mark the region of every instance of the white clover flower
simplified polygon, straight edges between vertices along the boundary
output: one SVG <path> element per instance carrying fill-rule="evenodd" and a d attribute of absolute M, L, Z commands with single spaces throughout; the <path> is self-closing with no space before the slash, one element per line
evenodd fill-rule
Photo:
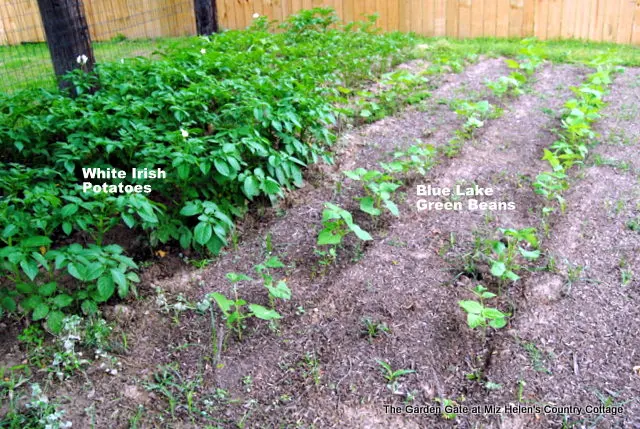
<path fill-rule="evenodd" d="M 200 52 L 202 55 L 206 54 L 207 50 L 206 52 L 206 49 L 202 48 L 200 51 Z"/>
<path fill-rule="evenodd" d="M 256 19 L 260 17 L 260 14 L 258 13 L 254 13 L 253 15 L 253 19 Z"/>
<path fill-rule="evenodd" d="M 185 130 L 181 128 L 180 130 L 182 137 L 187 138 L 189 135 L 188 131 Z"/>
<path fill-rule="evenodd" d="M 79 55 L 76 60 L 78 64 L 83 65 L 84 65 L 88 62 L 88 58 L 86 55 L 82 54 L 83 55 Z"/>

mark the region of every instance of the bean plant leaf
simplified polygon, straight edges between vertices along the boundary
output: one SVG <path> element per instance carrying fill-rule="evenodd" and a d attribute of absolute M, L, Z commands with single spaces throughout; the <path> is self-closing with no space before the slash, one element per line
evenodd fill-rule
<path fill-rule="evenodd" d="M 459 301 L 459 305 L 468 313 L 473 314 L 480 314 L 484 308 L 479 302 L 470 300 L 462 300 L 464 301 Z"/>
<path fill-rule="evenodd" d="M 271 320 L 280 319 L 283 317 L 279 313 L 274 310 L 267 308 L 257 304 L 249 304 L 249 308 L 254 315 L 258 318 L 264 320 Z"/>
<path fill-rule="evenodd" d="M 491 272 L 491 274 L 497 277 L 502 277 L 503 275 L 506 271 L 506 266 L 504 262 L 498 261 L 494 261 L 492 264 L 490 272 Z"/>
<path fill-rule="evenodd" d="M 276 286 L 266 286 L 270 294 L 275 298 L 285 300 L 289 300 L 291 297 L 291 291 L 287 285 L 285 281 L 282 280 L 277 282 Z"/>

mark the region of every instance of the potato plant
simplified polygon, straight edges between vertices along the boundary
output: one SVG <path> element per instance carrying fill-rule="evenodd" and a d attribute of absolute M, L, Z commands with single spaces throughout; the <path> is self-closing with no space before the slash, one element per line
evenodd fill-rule
<path fill-rule="evenodd" d="M 332 160 L 329 150 L 336 136 L 330 131 L 338 113 L 331 100 L 338 89 L 357 90 L 364 81 L 378 78 L 409 55 L 415 38 L 399 34 L 377 34 L 372 22 L 338 25 L 334 10 L 314 9 L 289 17 L 277 32 L 266 19 L 256 19 L 248 30 L 218 33 L 215 37 L 198 37 L 170 46 L 156 59 L 138 58 L 98 65 L 93 73 L 78 69 L 66 76 L 75 91 L 36 89 L 0 95 L 0 140 L 7 143 L 0 148 L 0 275 L 9 280 L 0 286 L 0 317 L 7 313 L 27 313 L 36 320 L 47 320 L 50 330 L 58 330 L 62 313 L 93 312 L 116 292 L 123 298 L 136 280 L 134 263 L 107 237 L 114 228 L 129 228 L 134 237 L 146 239 L 153 246 L 171 242 L 209 256 L 218 254 L 226 244 L 235 219 L 244 214 L 251 200 L 280 198 L 285 190 L 302 186 L 302 170 L 311 163 Z M 163 168 L 167 178 L 148 180 L 131 177 L 110 180 L 85 178 L 85 170 L 95 168 L 123 170 Z M 385 102 L 390 105 L 412 97 L 414 88 L 424 83 L 423 77 L 400 73 L 385 76 L 393 91 Z M 110 185 L 151 185 L 150 192 L 122 194 L 82 189 L 84 181 L 100 186 L 102 181 Z M 88 241 L 86 245 L 68 243 Z"/>

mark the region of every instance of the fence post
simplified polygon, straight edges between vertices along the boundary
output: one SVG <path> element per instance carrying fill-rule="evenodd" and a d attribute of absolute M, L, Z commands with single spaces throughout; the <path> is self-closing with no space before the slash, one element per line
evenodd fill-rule
<path fill-rule="evenodd" d="M 194 6 L 197 34 L 200 35 L 207 35 L 218 32 L 217 11 L 217 7 L 216 0 L 194 0 Z"/>
<path fill-rule="evenodd" d="M 82 66 L 85 71 L 92 71 L 95 61 L 89 31 L 81 0 L 37 0 L 45 32 L 46 39 L 53 63 L 55 73 L 58 78 L 60 87 L 64 89 L 69 87 L 70 83 L 61 78 L 66 72 Z"/>

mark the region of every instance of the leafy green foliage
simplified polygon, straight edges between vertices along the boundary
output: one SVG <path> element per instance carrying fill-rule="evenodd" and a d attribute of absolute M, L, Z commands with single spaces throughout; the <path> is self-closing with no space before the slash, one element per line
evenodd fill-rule
<path fill-rule="evenodd" d="M 459 305 L 467 314 L 467 320 L 468 326 L 472 329 L 480 327 L 484 330 L 489 326 L 498 329 L 506 326 L 509 315 L 502 312 L 497 309 L 484 306 L 484 300 L 496 297 L 496 294 L 489 292 L 483 285 L 477 285 L 472 291 L 479 301 L 469 300 L 463 300 L 459 301 Z"/>
<path fill-rule="evenodd" d="M 332 203 L 326 202 L 322 215 L 322 221 L 323 227 L 318 236 L 317 245 L 330 245 L 335 246 L 340 244 L 346 235 L 352 232 L 361 240 L 365 241 L 372 240 L 371 235 L 358 226 L 353 220 L 351 213 Z"/>
<path fill-rule="evenodd" d="M 424 176 L 435 164 L 435 148 L 431 145 L 422 144 L 419 140 L 417 144 L 413 145 L 404 150 L 397 149 L 393 154 L 393 160 L 387 163 L 380 163 L 381 167 L 390 174 L 400 174 L 417 173 Z"/>
<path fill-rule="evenodd" d="M 558 134 L 558 139 L 551 145 L 549 149 L 545 149 L 543 159 L 547 161 L 552 168 L 552 172 L 543 172 L 538 175 L 533 185 L 535 192 L 549 201 L 556 201 L 559 205 L 561 212 L 565 212 L 566 204 L 562 194 L 564 190 L 568 189 L 566 170 L 577 164 L 582 164 L 589 152 L 588 148 L 597 135 L 590 126 L 601 117 L 599 112 L 605 105 L 603 98 L 607 91 L 607 87 L 612 81 L 612 76 L 622 70 L 612 65 L 609 59 L 604 57 L 594 59 L 590 64 L 597 69 L 578 88 L 572 88 L 575 98 L 568 99 L 565 103 L 561 121 L 562 128 Z M 552 207 L 545 207 L 544 214 L 546 215 L 552 211 Z"/>
<path fill-rule="evenodd" d="M 392 198 L 394 193 L 401 185 L 391 176 L 376 170 L 368 170 L 361 168 L 352 171 L 345 171 L 344 174 L 352 180 L 362 182 L 362 186 L 365 193 L 365 197 L 359 197 L 360 205 L 360 210 L 372 216 L 381 216 L 383 205 L 389 212 L 395 216 L 399 216 L 399 210 Z"/>
<path fill-rule="evenodd" d="M 302 169 L 311 162 L 331 161 L 329 149 L 335 137 L 329 129 L 336 119 L 336 109 L 331 103 L 339 88 L 354 90 L 365 80 L 375 79 L 408 56 L 414 38 L 399 34 L 377 35 L 371 20 L 342 27 L 331 9 L 312 9 L 290 17 L 276 33 L 266 18 L 257 19 L 249 29 L 184 40 L 163 52 L 154 60 L 142 58 L 98 65 L 94 74 L 77 69 L 67 77 L 78 96 L 58 90 L 36 89 L 0 96 L 0 139 L 7 143 L 0 148 L 0 257 L 0 274 L 9 280 L 0 287 L 0 318 L 6 313 L 26 312 L 35 320 L 46 320 L 49 330 L 58 331 L 64 312 L 96 313 L 97 305 L 117 294 L 124 298 L 137 280 L 135 264 L 114 244 L 105 247 L 107 234 L 115 228 L 130 228 L 133 235 L 144 235 L 152 246 L 172 241 L 204 253 L 219 254 L 234 226 L 234 219 L 245 214 L 250 200 L 277 198 L 287 189 L 302 185 Z M 82 190 L 82 181 L 101 183 L 83 177 L 83 168 L 119 169 L 129 174 L 132 168 L 164 169 L 167 178 L 147 180 L 127 177 L 127 185 L 152 185 L 150 193 L 114 194 Z M 423 78 L 394 73 L 383 79 L 395 83 L 396 90 L 408 97 Z M 67 245 L 89 239 L 89 245 Z M 111 184 L 123 184 L 122 179 L 112 179 Z"/>

